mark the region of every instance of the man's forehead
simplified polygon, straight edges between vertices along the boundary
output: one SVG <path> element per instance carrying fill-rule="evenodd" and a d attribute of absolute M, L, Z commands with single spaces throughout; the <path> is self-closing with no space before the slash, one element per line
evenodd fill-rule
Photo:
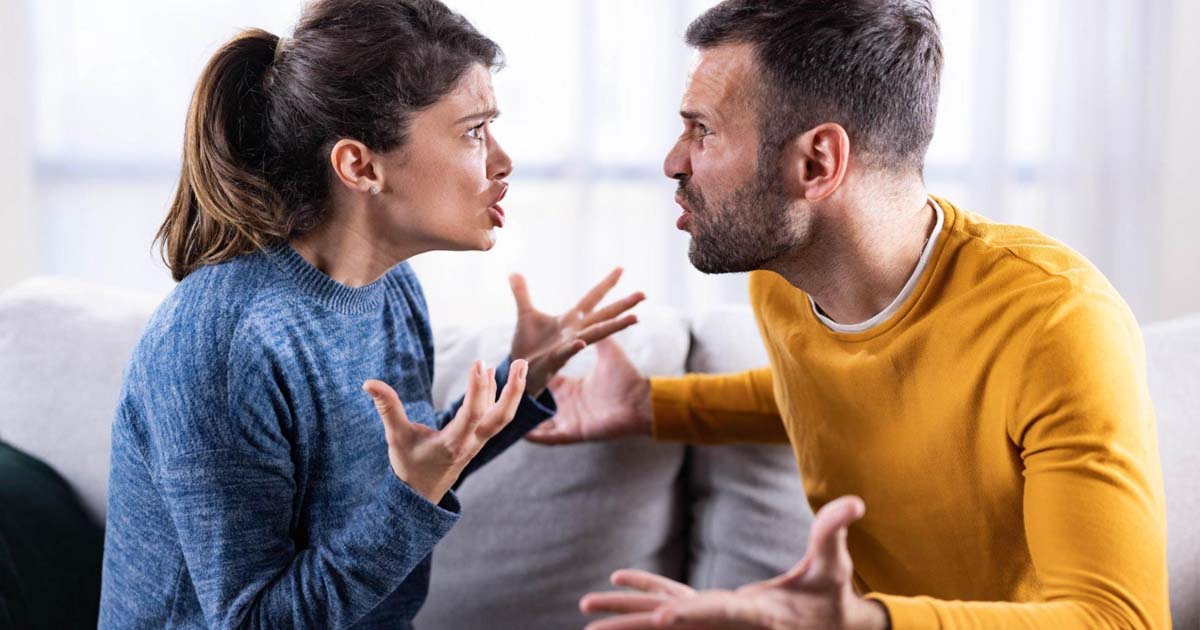
<path fill-rule="evenodd" d="M 691 62 L 682 110 L 712 115 L 731 111 L 751 93 L 754 65 L 754 51 L 751 44 L 727 44 L 695 51 Z"/>

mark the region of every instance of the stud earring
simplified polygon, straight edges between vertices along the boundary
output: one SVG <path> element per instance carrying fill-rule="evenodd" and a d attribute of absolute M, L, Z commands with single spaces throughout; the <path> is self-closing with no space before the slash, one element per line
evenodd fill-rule
<path fill-rule="evenodd" d="M 378 195 L 380 192 L 380 188 L 376 185 L 372 185 L 370 189 L 370 194 L 373 195 Z"/>

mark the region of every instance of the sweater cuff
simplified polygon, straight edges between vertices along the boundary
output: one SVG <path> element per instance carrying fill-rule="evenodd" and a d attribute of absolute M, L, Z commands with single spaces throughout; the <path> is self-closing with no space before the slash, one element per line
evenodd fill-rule
<path fill-rule="evenodd" d="M 537 399 L 524 392 L 514 417 L 514 422 L 518 422 L 530 430 L 556 414 L 557 410 L 556 402 L 548 386 Z M 504 359 L 496 368 L 497 394 L 502 391 L 504 386 L 507 382 L 512 361 L 511 356 Z"/>
<path fill-rule="evenodd" d="M 462 510 L 458 499 L 452 491 L 448 491 L 439 503 L 435 505 L 400 479 L 389 469 L 380 491 L 379 501 L 387 511 L 392 531 L 401 532 L 420 532 L 418 541 L 407 540 L 400 543 L 407 546 L 414 543 L 421 544 L 432 550 L 433 546 L 444 537 L 461 517 Z M 396 527 L 403 523 L 408 527 Z"/>
<path fill-rule="evenodd" d="M 871 593 L 866 595 L 865 599 L 876 601 L 884 605 L 888 612 L 892 630 L 926 630 L 940 628 L 941 624 L 934 608 L 922 597 L 907 597 Z"/>
<path fill-rule="evenodd" d="M 689 385 L 686 377 L 654 377 L 650 379 L 652 412 L 653 416 L 652 435 L 656 441 L 666 441 L 687 442 L 692 436 L 691 417 L 689 399 Z"/>

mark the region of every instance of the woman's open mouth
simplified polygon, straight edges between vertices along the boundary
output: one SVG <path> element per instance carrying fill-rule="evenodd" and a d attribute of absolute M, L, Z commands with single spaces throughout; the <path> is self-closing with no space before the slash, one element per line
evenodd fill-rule
<path fill-rule="evenodd" d="M 501 190 L 494 203 L 488 208 L 489 214 L 494 227 L 503 228 L 505 224 L 506 216 L 503 208 L 498 204 L 507 195 L 508 185 L 506 184 Z"/>
<path fill-rule="evenodd" d="M 489 214 L 492 220 L 494 227 L 503 228 L 505 223 L 505 214 L 502 208 L 498 205 L 489 206 Z"/>

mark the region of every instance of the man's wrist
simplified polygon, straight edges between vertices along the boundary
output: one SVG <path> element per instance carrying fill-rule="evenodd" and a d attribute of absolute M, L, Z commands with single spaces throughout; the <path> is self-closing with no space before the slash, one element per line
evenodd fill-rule
<path fill-rule="evenodd" d="M 638 420 L 638 429 L 639 435 L 646 436 L 653 436 L 653 407 L 651 382 L 649 378 L 642 379 L 642 393 L 637 404 L 635 413 Z"/>
<path fill-rule="evenodd" d="M 848 627 L 858 630 L 891 630 L 890 614 L 884 604 L 876 600 L 863 598 L 858 600 L 860 605 L 856 607 L 859 613 L 852 616 Z"/>

